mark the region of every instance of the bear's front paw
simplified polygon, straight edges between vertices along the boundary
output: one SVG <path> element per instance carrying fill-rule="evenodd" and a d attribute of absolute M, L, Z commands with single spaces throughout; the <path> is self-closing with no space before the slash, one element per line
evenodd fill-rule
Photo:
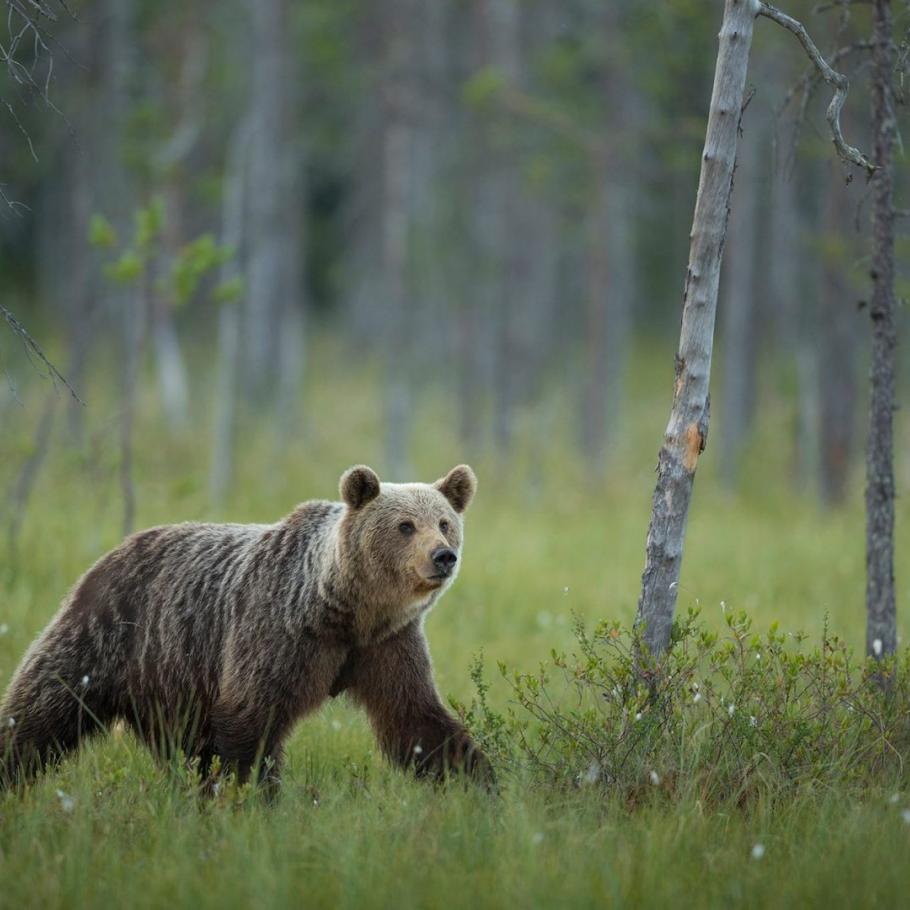
<path fill-rule="evenodd" d="M 449 775 L 463 775 L 491 789 L 496 788 L 496 776 L 489 759 L 465 731 L 450 736 L 439 750 L 428 756 L 426 761 L 422 763 L 418 760 L 418 774 L 429 774 L 440 779 Z"/>

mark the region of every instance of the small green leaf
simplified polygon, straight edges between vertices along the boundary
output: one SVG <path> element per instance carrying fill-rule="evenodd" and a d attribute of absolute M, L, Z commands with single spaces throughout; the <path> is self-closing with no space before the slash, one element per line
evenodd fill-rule
<path fill-rule="evenodd" d="M 95 213 L 91 217 L 89 225 L 89 242 L 91 246 L 100 249 L 109 249 L 117 245 L 118 240 L 116 231 L 108 219 L 103 215 L 99 213 Z"/>
<path fill-rule="evenodd" d="M 129 284 L 135 282 L 141 275 L 143 271 L 143 260 L 135 250 L 129 249 L 113 262 L 104 267 L 104 274 L 112 281 L 121 284 Z"/>

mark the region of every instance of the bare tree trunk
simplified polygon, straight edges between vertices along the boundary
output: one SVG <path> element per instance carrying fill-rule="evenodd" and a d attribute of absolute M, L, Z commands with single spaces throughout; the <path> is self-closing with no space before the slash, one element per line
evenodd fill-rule
<path fill-rule="evenodd" d="M 736 154 L 737 138 L 754 24 L 760 5 L 756 0 L 726 0 L 697 197 L 693 221 L 672 408 L 658 462 L 658 474 L 646 547 L 646 560 L 636 622 L 652 655 L 659 656 L 669 644 L 680 574 L 684 539 L 697 461 L 705 446 L 709 419 L 709 381 L 720 270 Z"/>
<path fill-rule="evenodd" d="M 833 241 L 824 245 L 817 334 L 813 341 L 817 351 L 819 394 L 819 475 L 822 501 L 827 506 L 841 505 L 846 498 L 856 432 L 856 384 L 858 325 L 856 309 L 851 303 L 843 253 L 845 233 L 849 230 L 850 202 L 840 167 L 834 166 L 827 182 L 828 207 L 823 210 L 823 222 L 819 227 L 820 236 Z"/>
<path fill-rule="evenodd" d="M 232 478 L 238 377 L 240 366 L 240 301 L 229 299 L 222 302 L 218 315 L 218 340 L 211 465 L 209 479 L 209 498 L 217 509 L 222 506 Z M 231 142 L 224 180 L 222 211 L 222 245 L 234 249 L 234 255 L 224 263 L 221 269 L 220 280 L 223 286 L 238 277 L 243 256 L 244 224 L 244 200 L 248 190 L 246 161 L 249 138 L 248 124 L 244 122 L 237 127 Z"/>
<path fill-rule="evenodd" d="M 590 469 L 596 471 L 600 469 L 607 432 L 607 400 L 611 393 L 607 376 L 610 363 L 607 351 L 611 329 L 608 313 L 608 307 L 611 294 L 610 279 L 614 248 L 610 243 L 610 210 L 606 177 L 608 167 L 606 155 L 601 154 L 594 177 L 596 189 L 588 212 L 586 238 L 587 253 L 586 262 L 585 368 L 582 385 L 581 432 L 582 451 Z"/>
<path fill-rule="evenodd" d="M 485 124 L 485 141 L 489 154 L 487 179 L 489 194 L 484 203 L 484 221 L 482 238 L 489 261 L 490 296 L 488 322 L 484 330 L 492 342 L 493 440 L 500 458 L 508 451 L 513 432 L 520 357 L 520 343 L 518 335 L 519 303 L 515 298 L 520 292 L 524 261 L 515 234 L 520 209 L 518 203 L 519 190 L 515 162 L 509 156 L 509 148 L 503 149 L 502 124 L 489 119 Z M 518 86 L 521 80 L 520 8 L 516 0 L 483 0 L 480 4 L 482 56 L 483 64 L 492 68 L 507 85 Z"/>
<path fill-rule="evenodd" d="M 10 520 L 8 530 L 8 541 L 10 556 L 14 561 L 17 555 L 19 533 L 26 517 L 28 504 L 31 494 L 49 450 L 59 393 L 55 387 L 47 394 L 41 418 L 35 432 L 32 449 L 19 471 L 7 497 L 7 506 L 10 513 Z"/>
<path fill-rule="evenodd" d="M 774 346 L 781 354 L 787 371 L 793 371 L 796 385 L 796 411 L 793 422 L 794 447 L 791 479 L 796 489 L 806 489 L 818 477 L 819 431 L 817 333 L 817 301 L 820 270 L 815 265 L 818 257 L 813 257 L 808 268 L 799 265 L 805 261 L 802 223 L 799 212 L 797 187 L 801 183 L 778 162 L 772 179 L 768 268 L 774 324 Z"/>
<path fill-rule="evenodd" d="M 255 401 L 269 402 L 277 394 L 281 399 L 294 392 L 302 347 L 302 246 L 299 210 L 302 200 L 294 98 L 295 76 L 290 44 L 291 10 L 290 0 L 248 0 L 253 28 L 250 110 L 251 125 L 250 174 L 251 190 L 248 207 L 249 259 L 247 277 L 245 341 L 247 387 Z"/>
<path fill-rule="evenodd" d="M 894 501 L 893 440 L 897 334 L 895 314 L 895 248 L 893 190 L 893 148 L 895 133 L 892 85 L 892 25 L 890 0 L 874 0 L 872 100 L 872 125 L 875 161 L 878 169 L 873 176 L 873 260 L 871 274 L 873 286 L 870 314 L 872 322 L 871 394 L 866 463 L 866 596 L 867 618 L 866 648 L 868 654 L 878 657 L 892 654 L 896 647 L 896 607 L 893 556 Z"/>
<path fill-rule="evenodd" d="M 395 0 L 382 24 L 383 56 L 383 113 L 382 142 L 383 190 L 381 216 L 381 253 L 383 285 L 388 315 L 386 334 L 387 376 L 385 394 L 385 466 L 391 479 L 404 480 L 409 470 L 409 447 L 412 406 L 411 372 L 413 351 L 410 343 L 412 311 L 410 269 L 410 241 L 413 200 L 410 173 L 413 151 L 413 62 L 411 39 L 415 10 L 409 0 Z"/>
<path fill-rule="evenodd" d="M 722 479 L 728 488 L 734 488 L 738 480 L 744 446 L 754 411 L 757 349 L 756 332 L 756 224 L 758 216 L 759 160 L 757 145 L 760 137 L 755 129 L 740 142 L 734 184 L 729 234 L 722 278 L 725 302 L 722 322 L 723 340 L 723 409 L 718 427 Z"/>
<path fill-rule="evenodd" d="M 153 304 L 152 325 L 152 338 L 154 347 L 159 387 L 166 422 L 172 430 L 185 430 L 189 424 L 189 385 L 185 363 L 180 346 L 173 314 L 165 295 L 158 294 Z"/>
<path fill-rule="evenodd" d="M 179 115 L 171 135 L 156 155 L 156 167 L 165 174 L 163 191 L 165 195 L 167 216 L 163 230 L 163 267 L 168 269 L 184 240 L 183 222 L 187 207 L 183 163 L 193 152 L 198 143 L 205 120 L 204 101 L 204 81 L 208 57 L 208 38 L 193 15 L 181 25 L 179 40 L 180 70 L 176 103 Z M 189 425 L 189 383 L 187 371 L 176 328 L 174 308 L 168 294 L 156 294 L 151 315 L 151 332 L 157 370 L 158 385 L 165 418 L 170 429 L 183 430 Z"/>
<path fill-rule="evenodd" d="M 150 302 L 154 286 L 154 255 L 150 253 L 139 282 L 133 291 L 124 295 L 125 309 L 124 316 L 124 354 L 121 396 L 120 435 L 120 483 L 123 502 L 123 534 L 128 535 L 134 530 L 136 506 L 134 474 L 134 433 L 139 375 L 144 351 Z"/>
<path fill-rule="evenodd" d="M 597 169 L 598 191 L 588 216 L 585 337 L 586 363 L 582 386 L 581 439 L 582 451 L 591 471 L 602 471 L 604 455 L 615 438 L 624 399 L 636 268 L 630 234 L 632 229 L 631 195 L 620 181 L 606 177 L 613 169 L 623 170 L 617 165 L 609 166 L 604 155 Z"/>

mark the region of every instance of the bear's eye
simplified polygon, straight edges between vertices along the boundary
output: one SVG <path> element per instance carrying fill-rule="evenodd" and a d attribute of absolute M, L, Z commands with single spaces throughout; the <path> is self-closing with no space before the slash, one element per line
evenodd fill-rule
<path fill-rule="evenodd" d="M 447 520 L 444 519 L 439 522 L 440 531 L 444 534 L 448 533 L 450 525 Z"/>
<path fill-rule="evenodd" d="M 409 536 L 415 533 L 416 527 L 412 521 L 407 520 L 402 522 L 398 525 L 398 529 L 404 536 Z"/>

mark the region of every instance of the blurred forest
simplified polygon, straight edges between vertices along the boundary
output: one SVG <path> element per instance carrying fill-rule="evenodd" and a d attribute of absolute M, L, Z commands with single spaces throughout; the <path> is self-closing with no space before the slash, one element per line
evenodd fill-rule
<path fill-rule="evenodd" d="M 10 46 L 40 90 L 6 79 L 0 169 L 6 203 L 0 221 L 1 302 L 27 326 L 88 407 L 47 389 L 11 332 L 1 338 L 0 420 L 31 440 L 5 449 L 9 504 L 24 504 L 50 440 L 84 449 L 94 432 L 116 439 L 128 528 L 134 524 L 132 477 L 134 414 L 142 401 L 161 419 L 156 444 L 210 423 L 208 488 L 216 507 L 230 488 L 236 449 L 268 423 L 283 446 L 319 431 L 305 405 L 306 388 L 340 382 L 331 419 L 343 425 L 350 397 L 376 395 L 382 435 L 375 465 L 388 480 L 409 477 L 424 407 L 459 440 L 464 458 L 487 457 L 503 468 L 518 450 L 533 473 L 554 437 L 599 476 L 607 470 L 635 412 L 636 384 L 652 374 L 669 389 L 691 215 L 713 69 L 720 4 L 518 0 L 394 0 L 372 5 L 342 0 L 224 0 L 215 7 L 197 0 L 97 0 L 58 12 L 42 47 L 27 35 Z M 807 80 L 806 59 L 790 35 L 775 27 L 756 32 L 721 291 L 711 447 L 729 489 L 772 448 L 776 474 L 832 506 L 860 488 L 866 390 L 869 184 L 836 160 L 823 122 L 829 94 Z M 806 21 L 824 53 L 867 37 L 868 10 L 799 1 L 787 8 Z M 853 79 L 843 128 L 854 145 L 869 148 L 867 61 L 847 52 L 838 63 Z M 770 408 L 783 415 L 772 439 L 758 437 L 757 423 Z M 907 424 L 898 431 L 899 478 L 907 479 Z M 364 368 L 370 382 L 342 384 Z M 897 205 L 906 182 L 899 158 Z"/>

